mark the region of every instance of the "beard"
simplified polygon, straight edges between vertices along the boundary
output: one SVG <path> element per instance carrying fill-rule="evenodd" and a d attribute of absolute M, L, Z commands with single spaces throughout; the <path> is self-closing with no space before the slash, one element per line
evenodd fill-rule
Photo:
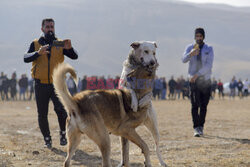
<path fill-rule="evenodd" d="M 54 32 L 50 31 L 48 31 L 45 35 L 45 39 L 48 43 L 52 43 L 54 39 L 55 40 L 56 39 L 55 36 Z"/>
<path fill-rule="evenodd" d="M 196 43 L 199 45 L 203 44 L 203 40 L 196 40 Z"/>

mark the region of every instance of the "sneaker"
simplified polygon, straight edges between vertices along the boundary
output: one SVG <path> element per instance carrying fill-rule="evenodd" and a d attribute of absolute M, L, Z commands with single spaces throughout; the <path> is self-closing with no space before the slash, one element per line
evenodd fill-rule
<path fill-rule="evenodd" d="M 194 137 L 200 137 L 200 134 L 198 126 L 197 128 L 194 128 Z"/>
<path fill-rule="evenodd" d="M 203 127 L 197 127 L 199 128 L 198 131 L 199 129 L 199 134 L 202 135 L 203 135 Z"/>
<path fill-rule="evenodd" d="M 45 137 L 44 140 L 45 142 L 44 147 L 50 149 L 52 148 L 52 142 L 51 137 Z"/>
<path fill-rule="evenodd" d="M 63 146 L 67 145 L 66 132 L 65 131 L 61 131 L 60 134 L 60 145 Z"/>

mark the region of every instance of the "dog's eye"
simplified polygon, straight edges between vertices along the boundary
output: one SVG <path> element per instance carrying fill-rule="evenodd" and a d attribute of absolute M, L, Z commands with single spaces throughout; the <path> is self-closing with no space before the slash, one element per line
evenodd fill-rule
<path fill-rule="evenodd" d="M 149 53 L 148 50 L 143 51 L 147 54 Z"/>

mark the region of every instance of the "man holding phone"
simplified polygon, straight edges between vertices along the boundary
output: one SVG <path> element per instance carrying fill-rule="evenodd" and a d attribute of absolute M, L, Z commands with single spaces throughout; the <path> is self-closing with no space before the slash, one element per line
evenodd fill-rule
<path fill-rule="evenodd" d="M 203 134 L 203 131 L 205 120 L 207 110 L 207 106 L 209 102 L 211 90 L 211 79 L 210 79 L 212 72 L 213 61 L 214 57 L 213 48 L 210 46 L 204 43 L 205 36 L 205 32 L 203 28 L 197 28 L 195 31 L 195 44 L 191 44 L 187 46 L 183 55 L 182 59 L 183 63 L 189 62 L 189 66 L 188 71 L 190 78 L 191 76 L 190 82 L 191 94 L 192 114 L 194 133 L 194 137 L 198 137 Z"/>
<path fill-rule="evenodd" d="M 28 63 L 32 62 L 31 74 L 35 81 L 35 93 L 38 115 L 38 121 L 40 129 L 44 138 L 45 143 L 45 147 L 50 148 L 52 147 L 52 142 L 50 134 L 48 119 L 48 110 L 49 100 L 53 100 L 52 101 L 54 105 L 54 109 L 57 115 L 60 128 L 60 145 L 64 146 L 67 144 L 65 128 L 67 114 L 62 104 L 59 100 L 55 93 L 54 89 L 52 76 L 54 68 L 60 63 L 64 62 L 64 55 L 72 59 L 77 59 L 78 55 L 71 45 L 71 39 L 62 40 L 58 39 L 55 35 L 55 21 L 51 18 L 47 18 L 42 20 L 42 24 L 41 31 L 42 29 L 42 34 L 39 39 L 35 39 L 30 45 L 28 52 L 24 56 L 24 62 Z"/>

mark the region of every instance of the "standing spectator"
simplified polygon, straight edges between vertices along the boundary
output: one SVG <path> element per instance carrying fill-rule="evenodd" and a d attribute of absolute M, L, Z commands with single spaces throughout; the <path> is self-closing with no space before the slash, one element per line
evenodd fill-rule
<path fill-rule="evenodd" d="M 98 80 L 98 84 L 97 85 L 98 89 L 106 89 L 106 78 L 103 76 L 101 76 Z"/>
<path fill-rule="evenodd" d="M 155 79 L 154 83 L 153 96 L 155 100 L 156 98 L 157 96 L 159 101 L 160 98 L 161 100 L 161 95 L 162 83 L 160 79 L 156 76 Z"/>
<path fill-rule="evenodd" d="M 169 99 L 171 100 L 175 100 L 175 91 L 177 83 L 174 79 L 174 76 L 172 76 L 168 83 L 169 89 Z"/>
<path fill-rule="evenodd" d="M 73 97 L 74 93 L 75 95 L 77 91 L 76 85 L 71 75 L 67 80 L 66 82 L 70 93 Z"/>
<path fill-rule="evenodd" d="M 237 82 L 235 79 L 235 77 L 233 77 L 229 85 L 230 90 L 230 94 L 229 97 L 234 99 L 235 97 L 236 92 Z"/>
<path fill-rule="evenodd" d="M 85 76 L 87 75 L 83 76 L 83 78 L 81 82 L 82 86 L 81 87 L 82 92 L 83 91 L 87 89 L 87 76 Z"/>
<path fill-rule="evenodd" d="M 81 79 L 79 76 L 78 81 L 77 88 L 77 92 L 81 92 L 82 88 L 82 86 L 81 82 L 82 84 Z"/>
<path fill-rule="evenodd" d="M 3 100 L 9 100 L 9 96 L 8 96 L 10 84 L 9 81 L 10 81 L 7 76 L 8 75 L 4 75 L 4 78 L 2 82 L 3 94 Z"/>
<path fill-rule="evenodd" d="M 16 96 L 17 92 L 17 87 L 16 89 L 17 82 L 16 78 L 16 74 L 15 71 L 12 75 L 12 76 L 10 80 L 10 89 L 11 99 L 13 100 L 17 100 L 17 94 Z"/>
<path fill-rule="evenodd" d="M 186 96 L 189 100 L 190 97 L 189 95 L 190 93 L 190 85 L 188 77 L 185 81 L 184 79 L 183 92 L 183 98 L 184 100 Z"/>
<path fill-rule="evenodd" d="M 153 85 L 153 89 L 152 92 L 154 101 L 156 98 L 156 94 L 157 94 L 155 86 L 155 81 L 157 77 L 156 75 Z"/>
<path fill-rule="evenodd" d="M 64 146 L 67 144 L 66 133 L 66 124 L 67 114 L 62 104 L 56 94 L 54 88 L 52 75 L 54 70 L 57 65 L 64 62 L 65 55 L 72 59 L 77 59 L 78 56 L 75 50 L 72 46 L 70 39 L 63 40 L 64 46 L 57 47 L 53 45 L 53 41 L 63 41 L 56 37 L 55 32 L 55 21 L 51 18 L 47 18 L 42 20 L 41 28 L 42 34 L 39 38 L 34 40 L 30 45 L 28 52 L 24 56 L 24 62 L 28 63 L 32 62 L 32 67 L 31 71 L 32 77 L 35 81 L 35 95 L 37 108 L 38 118 L 39 127 L 44 138 L 45 143 L 44 147 L 51 148 L 52 146 L 52 140 L 50 134 L 49 124 L 48 119 L 48 110 L 49 102 L 51 99 L 54 105 L 54 109 L 57 115 L 58 121 L 60 128 L 60 145 Z"/>
<path fill-rule="evenodd" d="M 185 80 L 182 75 L 180 78 L 180 84 L 181 88 L 182 98 L 184 101 L 185 97 L 185 89 L 184 91 L 185 87 L 184 89 L 185 81 Z"/>
<path fill-rule="evenodd" d="M 162 100 L 166 100 L 167 84 L 166 79 L 164 76 L 162 79 L 162 87 L 161 98 Z"/>
<path fill-rule="evenodd" d="M 241 80 L 240 78 L 237 84 L 238 92 L 238 96 L 241 98 L 243 98 L 243 86 L 244 86 L 242 81 Z"/>
<path fill-rule="evenodd" d="M 119 85 L 120 77 L 118 74 L 115 78 L 114 83 L 114 89 L 118 89 Z"/>
<path fill-rule="evenodd" d="M 98 77 L 96 84 L 96 89 L 105 89 L 106 81 L 104 77 L 105 76 L 98 76 L 97 79 Z"/>
<path fill-rule="evenodd" d="M 114 79 L 110 76 L 109 75 L 106 81 L 106 86 L 105 84 L 106 88 L 107 89 L 115 89 L 114 86 Z"/>
<path fill-rule="evenodd" d="M 218 90 L 219 94 L 218 93 L 219 97 L 219 98 L 223 98 L 224 100 L 224 91 L 223 93 L 224 89 L 223 84 L 220 78 L 219 81 L 217 85 Z"/>
<path fill-rule="evenodd" d="M 198 137 L 203 134 L 204 125 L 207 111 L 207 106 L 209 102 L 210 98 L 211 90 L 211 78 L 213 62 L 214 58 L 214 54 L 212 46 L 210 46 L 204 43 L 205 36 L 205 32 L 203 28 L 197 28 L 195 31 L 195 44 L 191 44 L 186 48 L 182 58 L 183 63 L 189 62 L 188 72 L 190 77 L 191 77 L 190 81 L 191 91 L 191 98 L 192 110 L 191 108 L 193 122 L 194 134 L 195 137 Z"/>
<path fill-rule="evenodd" d="M 29 94 L 29 100 L 32 100 L 32 97 L 34 93 L 34 80 L 32 77 L 29 82 L 30 91 Z"/>
<path fill-rule="evenodd" d="M 26 74 L 22 74 L 21 78 L 18 83 L 19 87 L 19 100 L 21 100 L 22 99 L 22 95 L 23 96 L 23 100 L 27 100 L 26 99 L 25 95 L 28 87 L 28 77 L 27 79 Z"/>
<path fill-rule="evenodd" d="M 2 101 L 4 96 L 2 95 L 4 95 L 3 88 L 3 86 L 4 74 L 5 73 L 1 72 L 0 81 L 0 94 Z"/>
<path fill-rule="evenodd" d="M 249 93 L 250 83 L 247 78 L 244 82 L 244 87 L 243 88 L 244 94 L 243 92 L 244 97 L 247 97 Z"/>
<path fill-rule="evenodd" d="M 182 83 L 180 78 L 178 78 L 176 84 L 176 94 L 178 99 L 180 99 L 180 96 L 182 95 L 180 95 L 182 91 L 183 87 L 182 89 Z"/>
<path fill-rule="evenodd" d="M 97 77 L 95 76 L 89 76 L 91 77 L 87 77 L 87 88 L 85 89 L 91 90 L 95 90 L 97 85 Z"/>
<path fill-rule="evenodd" d="M 94 86 L 95 84 L 94 90 L 98 89 L 97 85 L 98 85 L 99 76 L 93 76 L 94 80 Z"/>
<path fill-rule="evenodd" d="M 217 82 L 215 78 L 213 78 L 211 86 L 211 99 L 214 99 L 215 97 L 215 95 L 217 87 Z"/>

